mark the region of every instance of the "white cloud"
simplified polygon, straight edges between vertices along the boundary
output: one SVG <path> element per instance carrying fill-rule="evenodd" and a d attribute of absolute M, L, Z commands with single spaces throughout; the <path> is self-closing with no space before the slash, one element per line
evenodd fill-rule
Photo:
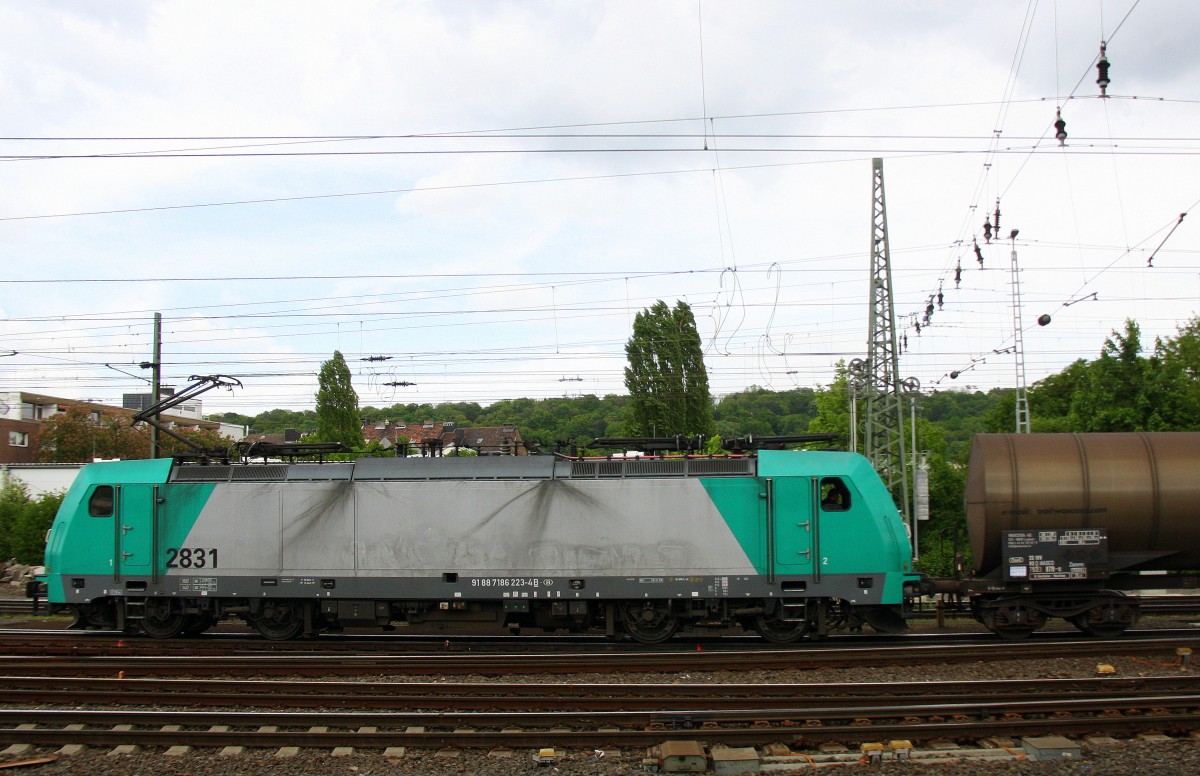
<path fill-rule="evenodd" d="M 420 383 L 404 395 L 435 402 L 562 394 L 567 372 L 586 378 L 569 390 L 621 391 L 622 347 L 633 313 L 659 298 L 692 302 L 708 337 L 714 389 L 828 383 L 836 358 L 860 356 L 866 341 L 871 157 L 884 157 L 898 327 L 909 343 L 901 369 L 928 384 L 969 366 L 970 385 L 1011 385 L 1012 316 L 1008 242 L 983 243 L 987 262 L 981 271 L 969 244 L 1001 196 L 1004 232 L 1018 227 L 1025 326 L 1047 311 L 1055 323 L 1025 334 L 1030 382 L 1098 352 L 1104 337 L 1130 316 L 1142 322 L 1148 343 L 1194 313 L 1200 282 L 1194 225 L 1186 219 L 1149 269 L 1145 261 L 1178 214 L 1197 202 L 1193 40 L 1200 20 L 1183 0 L 1131 6 L 1127 1 L 1038 9 L 1019 59 L 1025 6 L 790 2 L 292 2 L 30 3 L 0 1 L 0 104 L 9 137 L 185 137 L 168 141 L 0 141 L 4 154 L 86 154 L 222 147 L 237 153 L 356 151 L 360 155 L 7 161 L 0 171 L 0 280 L 40 280 L 271 277 L 267 281 L 0 284 L 0 334 L 24 355 L 0 362 L 0 386 L 92 395 L 132 388 L 98 362 L 143 360 L 149 310 L 161 309 L 170 323 L 167 350 L 180 371 L 246 374 L 247 389 L 219 405 L 249 410 L 312 404 L 311 372 L 337 347 L 359 367 L 375 404 L 385 403 L 381 375 Z M 547 137 L 364 140 L 276 145 L 198 136 L 468 133 L 538 127 Z M 23 221 L 18 217 L 342 194 L 393 193 Z M 1092 60 L 1108 36 L 1113 99 L 1097 100 Z M 126 320 L 123 339 L 93 339 L 82 313 Z M 1061 104 L 1070 137 L 1065 151 L 1043 138 Z M 940 286 L 945 303 L 918 337 L 912 323 Z M 355 359 L 382 352 L 396 356 L 385 368 Z"/>

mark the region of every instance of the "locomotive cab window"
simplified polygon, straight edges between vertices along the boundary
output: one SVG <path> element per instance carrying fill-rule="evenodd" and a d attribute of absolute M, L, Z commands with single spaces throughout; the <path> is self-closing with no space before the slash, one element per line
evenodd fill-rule
<path fill-rule="evenodd" d="M 88 502 L 88 515 L 95 517 L 105 517 L 112 516 L 114 505 L 114 488 L 110 485 L 99 485 L 92 493 Z"/>
<path fill-rule="evenodd" d="M 850 493 L 848 488 L 841 478 L 833 477 L 821 478 L 820 484 L 821 502 L 822 511 L 847 511 L 850 507 Z"/>

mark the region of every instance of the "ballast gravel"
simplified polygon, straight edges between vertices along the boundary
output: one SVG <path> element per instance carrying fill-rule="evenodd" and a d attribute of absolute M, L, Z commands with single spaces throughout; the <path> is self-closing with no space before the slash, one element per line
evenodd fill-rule
<path fill-rule="evenodd" d="M 274 749 L 247 749 L 239 755 L 222 756 L 219 749 L 197 749 L 179 756 L 166 755 L 167 748 L 148 747 L 135 754 L 112 754 L 110 749 L 92 748 L 78 754 L 60 756 L 54 762 L 17 770 L 41 775 L 74 774 L 81 776 L 170 776 L 250 776 L 254 774 L 286 774 L 290 776 L 367 776 L 371 774 L 457 775 L 461 774 L 546 776 L 630 774 L 643 773 L 644 750 L 631 748 L 603 752 L 556 749 L 558 760 L 554 765 L 535 765 L 532 750 L 516 750 L 502 757 L 484 750 L 441 751 L 410 749 L 398 757 L 377 749 L 336 757 L 332 750 L 302 749 L 290 757 Z M 1163 741 L 1128 739 L 1095 746 L 1079 739 L 1082 757 L 1073 761 L 1037 762 L 1016 750 L 1002 761 L 984 761 L 968 757 L 943 755 L 919 744 L 910 763 L 889 760 L 878 766 L 859 761 L 851 753 L 838 763 L 808 764 L 804 756 L 819 758 L 817 749 L 791 749 L 797 757 L 770 761 L 760 773 L 788 773 L 849 772 L 972 776 L 976 774 L 1060 774 L 1128 776 L 1200 774 L 1200 738 L 1178 737 Z M 817 683 L 1044 678 L 1076 678 L 1096 675 L 1095 659 L 1058 659 L 1046 661 L 996 661 L 937 666 L 886 667 L 775 672 L 746 671 L 670 674 L 579 675 L 568 679 L 560 675 L 533 675 L 522 677 L 454 677 L 454 681 L 677 683 L 712 682 L 792 682 Z M 1130 657 L 1109 658 L 1118 676 L 1149 676 L 1191 671 L 1168 662 Z M 55 755 L 58 749 L 48 748 L 15 755 L 0 752 L 0 764 Z M 390 681 L 440 681 L 437 677 L 364 676 L 355 681 L 379 683 Z M 704 741 L 698 730 L 694 740 Z"/>
<path fill-rule="evenodd" d="M 449 751 L 409 749 L 402 754 L 375 749 L 345 754 L 326 749 L 302 749 L 294 753 L 273 749 L 247 749 L 236 755 L 222 755 L 220 749 L 195 749 L 182 755 L 167 754 L 167 747 L 148 747 L 132 754 L 115 754 L 110 748 L 92 748 L 67 756 L 54 747 L 15 752 L 0 749 L 0 767 L 30 761 L 29 765 L 12 769 L 13 773 L 92 776 L 251 776 L 258 773 L 297 776 L 370 776 L 374 774 L 405 774 L 431 776 L 471 774 L 544 776 L 632 774 L 644 772 L 645 749 L 625 748 L 601 752 L 556 749 L 557 763 L 536 765 L 533 750 L 515 750 L 505 754 L 472 749 Z M 821 761 L 817 749 L 791 750 L 793 757 L 764 759 L 759 773 L 871 773 L 969 776 L 1001 774 L 1127 776 L 1200 774 L 1200 738 L 1176 735 L 1155 740 L 1129 739 L 1094 744 L 1076 737 L 1081 749 L 1080 759 L 1039 762 L 1014 749 L 999 760 L 986 761 L 957 753 L 945 755 L 919 742 L 910 762 L 892 760 L 890 752 L 883 764 L 871 764 L 850 752 L 837 761 Z M 1164 657 L 1160 659 L 1117 656 L 1112 658 L 988 661 L 942 665 L 889 666 L 781 671 L 723 671 L 670 674 L 652 673 L 605 675 L 532 675 L 524 677 L 449 677 L 454 681 L 490 681 L 554 683 L 692 683 L 696 682 L 797 683 L 944 681 L 1095 677 L 1098 663 L 1112 664 L 1118 677 L 1166 675 L 1197 670 Z M 447 677 L 365 676 L 338 680 L 379 683 L 393 681 L 447 681 Z M 31 762 L 56 756 L 56 760 L 39 764 Z M 703 742 L 701 730 L 693 739 Z"/>
<path fill-rule="evenodd" d="M 381 751 L 334 757 L 329 751 L 303 751 L 291 757 L 277 757 L 274 752 L 249 751 L 238 756 L 222 756 L 214 751 L 168 757 L 161 751 L 149 750 L 136 754 L 113 755 L 97 750 L 61 757 L 53 763 L 23 768 L 18 773 L 75 774 L 82 776 L 170 776 L 248 776 L 254 774 L 286 774 L 290 776 L 369 776 L 373 774 L 410 774 L 416 776 L 460 776 L 464 774 L 503 776 L 542 774 L 549 776 L 573 774 L 596 776 L 643 773 L 641 761 L 644 753 L 627 750 L 598 757 L 594 752 L 560 751 L 557 764 L 540 766 L 533 763 L 532 752 L 515 752 L 509 757 L 494 757 L 485 752 L 468 751 L 452 754 L 412 752 L 400 757 L 386 757 Z M 794 773 L 845 772 L 974 776 L 1027 773 L 1033 776 L 1087 775 L 1104 776 L 1186 775 L 1200 773 L 1200 741 L 1178 740 L 1167 743 L 1123 742 L 1117 745 L 1083 748 L 1080 760 L 1039 762 L 1027 758 L 984 763 L 965 758 L 938 763 L 929 762 L 925 752 L 918 751 L 909 763 L 888 761 L 878 766 L 852 760 L 841 764 L 796 765 L 770 764 L 761 773 Z M 6 760 L 31 759 L 44 753 Z"/>

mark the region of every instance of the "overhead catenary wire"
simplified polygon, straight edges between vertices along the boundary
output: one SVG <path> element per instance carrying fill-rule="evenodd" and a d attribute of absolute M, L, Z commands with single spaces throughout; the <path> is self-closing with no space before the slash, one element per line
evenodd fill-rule
<path fill-rule="evenodd" d="M 364 324 L 368 327 L 374 326 L 377 321 L 391 330 L 411 333 L 435 331 L 432 327 L 441 327 L 463 331 L 469 331 L 473 329 L 459 327 L 471 327 L 491 325 L 504 325 L 510 321 L 498 320 L 483 323 L 482 319 L 488 316 L 476 316 L 475 321 L 464 323 L 469 317 L 456 315 L 453 305 L 448 303 L 414 304 L 409 300 L 419 297 L 395 297 L 397 306 L 412 308 L 414 313 L 417 307 L 426 307 L 431 308 L 423 311 L 429 316 L 424 322 L 419 322 L 415 316 L 407 319 L 398 319 L 384 323 L 387 316 L 378 309 L 387 305 L 387 297 L 383 296 L 369 299 L 364 298 L 364 303 L 376 303 L 378 307 L 369 307 L 364 304 L 362 308 L 362 315 L 354 316 L 348 308 L 340 307 L 338 302 L 331 299 L 327 302 L 314 295 L 310 295 L 316 300 L 311 303 L 281 305 L 277 307 L 300 308 L 307 308 L 309 312 L 303 318 L 299 317 L 289 320 L 282 316 L 282 310 L 275 310 L 265 307 L 256 307 L 251 303 L 244 307 L 219 310 L 215 308 L 208 310 L 197 310 L 197 321 L 188 325 L 196 328 L 195 332 L 191 332 L 186 335 L 189 339 L 198 340 L 205 336 L 212 336 L 201 329 L 205 324 L 200 321 L 208 313 L 216 313 L 209 322 L 214 331 L 219 329 L 217 336 L 221 342 L 231 342 L 231 350 L 245 347 L 266 352 L 269 346 L 266 339 L 242 342 L 237 339 L 239 324 L 243 319 L 220 317 L 219 313 L 226 312 L 262 313 L 251 318 L 247 318 L 239 325 L 245 329 L 246 334 L 252 333 L 250 329 L 260 327 L 272 327 L 276 324 L 292 328 L 282 328 L 281 331 L 294 331 L 297 335 L 291 338 L 292 341 L 283 343 L 285 347 L 303 350 L 320 352 L 319 339 L 322 335 L 317 327 L 310 329 L 305 328 L 307 322 L 320 317 L 320 313 L 324 310 L 329 312 L 330 320 L 340 319 L 343 324 L 342 328 L 349 326 L 358 326 L 362 332 Z M 994 285 L 997 273 L 973 275 L 974 263 L 967 261 L 968 275 L 961 287 L 961 297 L 957 294 L 947 300 L 945 319 L 939 311 L 937 323 L 946 325 L 946 331 L 938 331 L 938 325 L 926 333 L 926 342 L 945 342 L 947 335 L 952 336 L 957 333 L 965 333 L 976 332 L 987 327 L 976 326 L 976 321 L 960 320 L 954 320 L 952 327 L 950 317 L 952 307 L 961 305 L 963 309 L 979 310 L 981 317 L 995 313 L 990 304 L 981 294 L 987 293 L 989 283 Z M 465 293 L 460 297 L 464 304 L 482 310 L 487 310 L 498 319 L 516 316 L 511 322 L 515 325 L 521 325 L 527 322 L 532 325 L 536 326 L 538 320 L 545 320 L 545 311 L 540 313 L 535 309 L 526 310 L 527 305 L 523 305 L 516 298 L 510 299 L 499 298 L 494 302 L 484 297 L 475 297 Z M 823 287 L 821 293 L 822 297 L 828 296 L 827 300 L 815 300 L 829 302 L 819 306 L 826 314 L 818 318 L 822 332 L 843 328 L 840 320 L 830 322 L 832 316 L 840 316 L 843 308 L 851 310 L 856 302 L 840 292 L 842 287 L 846 285 L 852 272 L 839 272 L 832 276 L 827 288 Z M 936 271 L 925 267 L 922 260 L 922 274 L 914 273 L 908 276 L 908 280 L 913 284 L 913 290 L 900 295 L 905 304 L 918 305 L 923 308 L 928 305 L 929 294 L 936 288 L 940 289 L 944 286 L 949 298 L 952 287 L 948 282 L 944 284 L 940 282 Z M 774 351 L 789 352 L 794 352 L 793 343 L 790 338 L 795 333 L 801 331 L 803 327 L 796 324 L 797 317 L 792 315 L 790 308 L 778 308 L 781 313 L 787 310 L 789 319 L 779 330 L 772 343 L 775 347 L 771 348 L 772 356 L 772 363 L 768 365 L 767 376 L 779 373 L 770 371 L 778 364 L 779 359 L 775 357 Z M 680 275 L 674 277 L 680 281 L 679 285 L 693 302 L 701 301 L 706 304 L 712 301 L 713 295 L 713 277 L 709 276 L 692 276 Z M 344 282 L 347 287 L 365 289 L 374 286 L 385 288 L 393 286 L 411 288 L 411 285 L 401 278 L 394 279 L 382 277 L 375 281 L 356 281 L 352 278 L 347 280 L 346 276 L 336 275 L 329 279 Z M 802 281 L 797 281 L 794 276 L 788 276 L 781 273 L 780 277 L 784 279 L 784 296 L 792 296 L 807 300 L 808 305 L 813 305 L 811 290 L 807 288 Z M 764 329 L 761 319 L 765 316 L 761 291 L 757 299 L 750 300 L 754 303 L 742 308 L 756 314 L 758 320 L 753 320 L 746 333 L 772 332 L 770 323 Z M 1185 253 L 1165 251 L 1162 256 L 1165 260 L 1154 262 L 1161 265 L 1168 264 L 1174 266 L 1182 266 L 1194 263 L 1193 257 Z M 637 299 L 645 298 L 643 294 L 643 287 L 635 280 L 633 289 L 625 289 L 628 293 L 623 294 L 626 300 L 623 308 L 627 317 L 631 308 L 636 309 Z M 735 129 L 756 129 L 758 127 L 713 127 L 713 117 L 708 116 L 709 112 L 708 106 L 703 106 L 700 119 L 705 125 L 705 132 L 715 136 L 718 130 Z M 161 290 L 144 286 L 138 289 L 139 293 L 128 296 L 138 298 L 134 306 L 153 305 L 153 301 L 147 298 Z M 946 267 L 955 267 L 955 257 L 965 257 L 969 259 L 970 254 L 964 251 L 969 249 L 969 244 L 949 243 L 954 246 L 948 251 L 953 256 Z M 1081 261 L 1079 265 L 1094 268 L 1104 263 L 1113 254 L 1105 252 L 1094 256 L 1089 256 L 1086 261 Z M 719 356 L 718 358 L 730 363 L 738 358 L 739 351 L 743 351 L 747 340 L 743 338 L 739 338 L 733 343 L 732 352 L 729 356 Z M 760 260 L 773 261 L 789 258 L 775 254 L 765 256 L 750 249 L 746 254 L 751 262 L 756 262 Z M 36 266 L 27 260 L 23 261 L 19 260 L 14 268 L 16 272 L 35 274 L 39 273 Z M 208 293 L 216 290 L 216 286 L 193 286 L 199 293 L 193 294 L 197 298 L 204 296 L 212 296 L 214 301 L 218 301 L 215 293 Z M 571 333 L 564 327 L 561 343 L 565 346 L 578 342 L 581 338 Z M 843 340 L 839 339 L 840 335 L 835 335 L 826 348 L 827 352 L 837 352 L 841 350 Z M 366 348 L 374 353 L 376 349 L 372 337 L 368 334 L 365 344 L 360 340 L 358 344 L 360 350 Z M 95 296 L 98 304 L 106 304 L 105 300 L 109 295 L 109 290 L 97 288 Z M 259 256 L 242 257 L 238 261 L 247 266 L 253 266 L 259 263 Z M 214 264 L 213 275 L 236 275 L 242 273 L 226 271 L 223 266 Z M 542 141 L 532 140 L 499 139 L 493 142 L 502 143 L 539 143 Z M 1146 258 L 1146 252 L 1140 249 L 1131 254 L 1130 259 L 1139 262 Z M 48 331 L 58 324 L 47 323 L 45 324 L 31 324 L 28 328 L 36 328 Z M 296 297 L 306 296 L 306 293 L 276 293 L 272 291 L 269 295 L 277 297 L 291 296 Z M 999 143 L 998 146 L 1014 145 L 1020 142 L 1012 136 L 1002 138 L 1006 143 Z M 1082 127 L 1078 122 L 1072 121 L 1073 141 L 1082 133 L 1076 131 Z M 995 193 L 994 188 L 990 185 L 984 196 L 990 206 L 992 198 Z M 593 143 L 607 145 L 609 141 L 597 140 L 566 141 L 572 143 Z M 932 141 L 931 145 L 946 146 L 957 144 L 960 141 Z M 838 159 L 831 162 L 822 161 L 821 163 L 846 164 L 855 164 L 855 160 Z M 603 314 L 604 303 L 600 302 L 591 304 L 591 309 L 599 311 Z M 368 144 L 387 141 L 364 140 L 363 147 L 381 147 Z M 744 279 L 748 277 L 750 270 L 740 266 L 738 268 Z M 752 290 L 756 284 L 752 279 L 744 284 L 745 289 Z M 283 282 L 308 283 L 300 277 L 303 273 L 297 273 L 297 279 Z M 804 362 L 794 366 L 799 366 L 802 375 L 810 366 Z M 231 296 L 235 296 L 242 290 L 235 286 L 229 289 Z M 88 327 L 88 323 L 78 324 L 74 324 L 76 332 Z M 402 343 L 401 347 L 396 350 L 402 350 L 405 337 L 402 335 L 392 342 Z M 564 289 L 565 283 L 560 279 L 553 285 L 559 289 Z M 448 358 L 457 358 L 448 348 L 443 354 Z M 228 284 L 250 283 L 254 281 L 248 279 L 244 281 L 234 280 Z M 594 301 L 605 295 L 586 293 Z M 469 147 L 475 144 L 475 140 L 467 140 L 462 146 Z M 560 295 L 560 302 L 572 293 L 563 291 Z M 354 257 L 347 255 L 345 263 L 349 267 Z M 692 265 L 717 263 L 710 261 L 692 262 Z M 664 142 L 660 140 L 651 141 L 638 139 L 637 143 Z M 305 191 L 303 184 L 292 189 L 292 191 Z M 912 141 L 898 141 L 897 145 L 911 145 Z M 1146 231 L 1140 222 L 1134 229 L 1138 231 Z M 89 204 L 86 199 L 80 198 L 75 204 Z M 189 271 L 180 272 L 176 271 L 161 274 L 189 274 Z M 745 169 L 758 168 L 763 168 L 756 165 L 743 165 Z M 723 268 L 731 262 L 723 259 L 719 262 Z M 1187 146 L 1190 141 L 1185 140 L 1174 145 Z M 711 165 L 705 165 L 702 170 L 711 173 Z M 81 333 L 79 338 L 71 337 L 86 345 Z M 922 344 L 917 351 L 924 349 L 932 352 L 933 347 L 925 348 Z M 217 199 L 221 197 L 222 192 L 218 191 L 212 198 Z M 1053 294 L 1054 288 L 1046 288 L 1047 295 Z M 61 150 L 39 147 L 32 150 Z M 21 291 L 20 287 L 9 286 L 10 290 Z M 854 326 L 846 325 L 845 329 L 853 332 Z M 429 338 L 422 336 L 422 344 L 429 342 Z M 340 140 L 329 142 L 339 145 L 345 145 Z M 128 349 L 136 349 L 138 343 L 134 342 Z M 949 268 L 943 271 L 943 277 L 948 277 Z M 918 352 L 913 357 L 921 357 L 926 354 Z M 1124 272 L 1125 268 L 1122 263 L 1117 268 Z M 695 284 L 691 283 L 692 278 L 702 281 Z M 653 166 L 665 167 L 672 166 L 665 164 L 659 164 Z M 680 132 L 678 136 L 683 137 L 689 132 Z M 701 136 L 701 132 L 689 133 L 695 136 Z M 99 150 L 109 151 L 115 149 L 107 147 Z M 613 266 L 633 266 L 630 264 L 617 264 Z M 100 165 L 81 165 L 88 167 L 100 167 Z M 195 266 L 181 263 L 175 266 Z M 440 283 L 439 285 L 456 285 L 453 283 Z M 378 189 L 386 188 L 386 181 L 384 186 L 373 187 Z M 114 304 L 113 310 L 123 309 Z M 1083 241 L 1076 237 L 1074 242 L 1079 243 Z M 1174 247 L 1179 244 L 1173 241 L 1170 246 Z M 938 251 L 946 251 L 944 244 Z M 1125 239 L 1123 247 L 1127 247 L 1128 240 Z M 487 283 L 491 285 L 501 285 L 497 282 Z M 555 309 L 556 313 L 561 310 L 556 304 Z M 733 373 L 731 368 L 722 366 L 722 368 L 730 369 L 729 374 Z M 618 131 L 630 127 L 617 127 Z M 612 342 L 618 342 L 620 338 L 613 338 Z M 307 165 L 295 165 L 296 169 Z M 145 309 L 154 309 L 158 306 L 152 306 Z M 866 145 L 872 141 L 861 141 Z M 493 177 L 502 178 L 507 176 L 500 175 Z M 275 274 L 264 271 L 264 275 Z M 119 148 L 115 150 L 128 150 L 127 148 Z M 262 190 L 252 192 L 258 195 Z M 585 309 L 581 303 L 580 312 Z M 195 282 L 199 283 L 202 279 L 197 278 Z M 847 133 L 844 137 L 849 137 L 852 133 Z M 639 159 L 638 165 L 645 163 Z M 552 176 L 545 180 L 555 180 Z M 113 295 L 119 293 L 114 288 Z M 652 130 L 660 127 L 647 127 Z M 693 127 L 680 127 L 689 130 Z M 730 176 L 732 180 L 736 180 L 735 176 Z M 856 267 L 851 270 L 856 271 L 860 268 Z M 653 299 L 655 295 L 651 294 L 649 298 Z M 697 293 L 697 286 L 702 289 Z M 1156 299 L 1161 292 L 1156 292 Z M 1006 131 L 1012 127 L 1005 126 Z M 624 277 L 630 273 L 623 272 Z M 795 144 L 795 141 L 784 141 Z M 136 162 L 130 162 L 131 165 L 136 165 Z M 840 141 L 848 145 L 848 141 Z M 89 306 L 89 310 L 97 308 Z M 772 315 L 776 311 L 772 307 Z M 279 273 L 286 276 L 287 272 Z M 270 194 L 270 188 L 265 191 Z M 972 226 L 975 220 L 972 216 Z M 944 349 L 943 352 L 953 352 Z M 34 259 L 34 255 L 27 258 Z M 785 191 L 784 196 L 790 193 Z M 1063 242 L 1072 242 L 1069 239 Z M 759 133 L 765 135 L 772 133 Z M 315 208 L 310 211 L 317 212 Z M 261 262 L 265 267 L 267 263 Z M 553 133 L 543 132 L 548 135 Z M 123 161 L 116 164 L 124 164 Z M 101 271 L 95 274 L 103 274 Z M 47 312 L 53 309 L 49 307 Z M 10 331 L 6 328 L 6 334 Z M 1122 69 L 1121 73 L 1127 72 Z M 319 188 L 323 187 L 318 183 Z M 789 299 L 788 304 L 793 300 Z M 664 141 L 673 143 L 674 141 Z M 1182 158 L 1178 156 L 1173 158 Z"/>
<path fill-rule="evenodd" d="M 1087 66 L 1077 82 L 1066 97 L 1065 102 L 1075 98 L 1076 93 L 1092 71 L 1093 67 L 1097 65 L 1105 57 L 1106 43 L 1110 42 L 1124 24 L 1130 17 L 1133 11 L 1141 0 L 1135 0 L 1132 4 L 1121 21 L 1113 31 L 1103 37 L 1099 52 L 1096 56 Z M 1066 126 L 1061 114 L 1062 100 L 1056 111 L 1056 118 L 1052 125 L 1055 129 L 1056 137 L 1061 147 L 1065 146 L 1065 142 L 1068 136 L 1065 127 Z M 1058 55 L 1059 57 L 1058 44 L 1057 13 L 1057 6 L 1054 9 L 1054 44 L 1055 67 L 1054 66 L 1056 88 L 1055 89 L 1056 95 L 1061 91 L 1057 88 L 1059 69 Z M 1030 153 L 1021 164 L 1001 193 L 1002 197 L 1004 192 L 1011 188 L 1032 157 L 1034 149 L 1030 149 Z M 1097 84 L 1101 87 L 1101 93 L 1099 96 L 1104 99 L 1108 99 L 1107 91 L 1108 81 L 1106 75 L 1108 69 L 1102 68 Z M 1117 201 L 1120 205 L 1122 222 L 1124 223 L 1124 217 L 1122 200 L 1118 191 Z M 976 255 L 979 259 L 979 262 L 982 268 L 983 258 L 976 243 L 975 250 Z M 1078 214 L 1076 210 L 1072 208 L 1072 212 L 1076 220 L 1078 234 Z M 1036 5 L 1032 1 L 1027 8 L 1031 8 Z M 1115 149 L 1115 144 L 1111 139 L 1108 141 Z M 1064 170 L 1067 175 L 1069 181 L 1069 172 L 1064 166 Z M 1148 264 L 1152 261 L 1153 253 L 1148 261 Z M 1119 257 L 1112 263 L 1114 264 L 1121 258 Z M 973 210 L 975 206 L 973 203 L 970 209 Z M 1076 292 L 1074 296 L 1078 296 L 1080 292 Z M 1181 215 L 1179 220 L 1182 221 L 1183 215 Z M 1030 18 L 1027 11 L 1027 20 Z M 1086 280 L 1084 286 L 1086 289 L 1087 283 Z M 1047 319 L 1050 316 L 1042 316 Z M 1175 222 L 1177 227 L 1179 222 Z M 1022 32 L 1025 33 L 1025 27 Z"/>

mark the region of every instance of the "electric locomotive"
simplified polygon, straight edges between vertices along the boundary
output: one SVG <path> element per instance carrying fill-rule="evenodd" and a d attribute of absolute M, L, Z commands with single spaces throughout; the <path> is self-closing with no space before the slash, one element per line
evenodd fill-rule
<path fill-rule="evenodd" d="M 778 643 L 865 624 L 887 632 L 904 629 L 903 602 L 920 591 L 921 577 L 912 571 L 910 540 L 890 494 L 865 457 L 845 452 L 764 450 L 752 455 L 588 459 L 554 456 L 361 459 L 351 462 L 200 465 L 165 459 L 98 463 L 85 466 L 67 494 L 48 535 L 45 583 L 50 606 L 75 612 L 78 627 L 112 628 L 162 638 L 197 634 L 225 618 L 241 618 L 269 639 L 288 639 L 356 625 L 491 623 L 499 627 L 599 632 L 653 644 L 682 631 L 739 625 Z"/>

